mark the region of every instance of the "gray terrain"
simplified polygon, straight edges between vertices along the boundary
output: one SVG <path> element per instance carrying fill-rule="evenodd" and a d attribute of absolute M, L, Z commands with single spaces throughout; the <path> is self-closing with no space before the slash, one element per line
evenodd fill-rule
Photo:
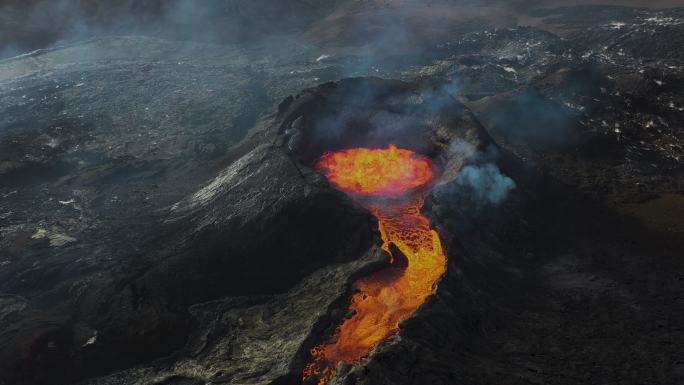
<path fill-rule="evenodd" d="M 388 264 L 374 218 L 312 168 L 313 161 L 326 151 L 355 146 L 382 146 L 393 143 L 430 156 L 443 171 L 423 210 L 442 237 L 449 265 L 433 296 L 360 364 L 341 366 L 331 384 L 684 384 L 684 10 L 675 3 L 571 2 L 345 1 L 210 1 L 188 17 L 186 0 L 175 9 L 153 0 L 131 10 L 127 1 L 113 8 L 80 8 L 73 22 L 47 22 L 41 8 L 10 0 L 2 5 L 0 80 L 0 385 L 102 385 L 299 384 L 309 348 L 324 340 L 346 314 L 355 279 Z"/>

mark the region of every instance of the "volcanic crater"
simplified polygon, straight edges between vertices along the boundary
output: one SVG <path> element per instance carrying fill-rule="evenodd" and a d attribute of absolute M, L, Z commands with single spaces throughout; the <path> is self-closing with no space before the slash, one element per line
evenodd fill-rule
<path fill-rule="evenodd" d="M 350 309 L 340 320 L 332 317 L 322 332 L 314 333 L 308 341 L 320 340 L 312 349 L 302 376 L 304 383 L 327 384 L 333 377 L 339 364 L 344 368 L 361 363 L 376 346 L 399 332 L 400 324 L 413 315 L 437 287 L 437 282 L 446 270 L 446 256 L 437 233 L 430 228 L 429 219 L 421 213 L 425 197 L 437 185 L 447 185 L 474 153 L 487 145 L 492 146 L 485 132 L 448 90 L 374 78 L 355 78 L 320 86 L 285 100 L 279 108 L 284 111 L 281 142 L 294 158 L 324 174 L 333 185 L 349 194 L 352 199 L 378 217 L 383 250 L 390 256 L 390 265 L 356 281 L 349 299 Z M 455 151 L 455 143 L 470 148 L 469 152 Z M 431 158 L 417 153 L 430 154 Z"/>

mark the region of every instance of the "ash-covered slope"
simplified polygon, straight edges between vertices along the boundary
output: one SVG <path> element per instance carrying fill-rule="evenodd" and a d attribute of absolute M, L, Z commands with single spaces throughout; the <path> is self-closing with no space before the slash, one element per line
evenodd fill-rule
<path fill-rule="evenodd" d="M 684 27 L 679 10 L 652 11 L 610 7 L 581 7 L 539 12 L 536 27 L 476 31 L 425 44 L 412 52 L 373 57 L 329 47 L 292 46 L 288 57 L 234 48 L 131 37 L 94 40 L 0 62 L 0 384 L 96 383 L 105 384 L 296 383 L 308 348 L 343 316 L 352 279 L 384 263 L 373 219 L 310 169 L 311 160 L 330 147 L 397 142 L 433 157 L 447 171 L 424 210 L 443 237 L 450 265 L 433 298 L 412 318 L 403 323 L 401 334 L 378 347 L 364 363 L 340 369 L 336 383 L 450 384 L 507 383 L 581 384 L 594 382 L 675 383 L 681 380 L 682 307 L 682 144 L 682 57 L 677 54 Z M 398 80 L 340 78 L 370 75 Z"/>

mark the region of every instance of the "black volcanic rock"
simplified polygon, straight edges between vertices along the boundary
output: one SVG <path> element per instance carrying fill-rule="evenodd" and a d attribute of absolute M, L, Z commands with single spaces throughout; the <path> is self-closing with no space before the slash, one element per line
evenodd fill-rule
<path fill-rule="evenodd" d="M 247 137 L 240 137 L 238 125 L 252 125 L 256 116 L 237 104 L 222 106 L 207 83 L 179 90 L 172 71 L 147 69 L 137 78 L 138 64 L 132 64 L 123 76 L 111 67 L 92 70 L 99 75 L 88 75 L 88 64 L 82 64 L 79 73 L 64 71 L 57 80 L 28 76 L 3 94 L 3 187 L 3 207 L 13 207 L 4 218 L 2 286 L 3 295 L 2 378 L 12 384 L 70 382 L 148 361 L 185 346 L 197 320 L 189 311 L 190 306 L 227 297 L 281 295 L 294 287 L 304 290 L 300 282 L 314 270 L 335 264 L 327 291 L 318 282 L 303 306 L 274 299 L 291 307 L 304 306 L 306 313 L 291 314 L 305 323 L 296 327 L 303 340 L 332 301 L 344 294 L 350 276 L 367 264 L 380 258 L 374 246 L 378 241 L 374 219 L 310 171 L 303 170 L 280 148 L 272 145 L 276 136 L 268 126 L 254 128 Z M 259 109 L 259 102 L 253 99 L 228 99 Z M 145 87 L 150 91 L 133 99 L 135 87 Z M 289 354 L 297 354 L 301 345 L 293 343 Z M 212 82 L 211 73 L 203 72 L 204 81 Z M 224 109 L 243 109 L 236 116 Z M 197 150 L 212 145 L 212 152 Z M 368 258 L 351 262 L 365 253 Z M 291 318 L 282 320 L 294 327 Z"/>

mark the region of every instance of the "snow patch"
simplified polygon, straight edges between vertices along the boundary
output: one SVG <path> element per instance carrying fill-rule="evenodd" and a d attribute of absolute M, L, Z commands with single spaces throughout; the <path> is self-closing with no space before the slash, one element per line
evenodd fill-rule
<path fill-rule="evenodd" d="M 76 242 L 77 240 L 78 239 L 62 234 L 50 234 L 48 237 L 50 241 L 50 246 L 57 247 L 65 246 L 65 245 Z"/>
<path fill-rule="evenodd" d="M 46 237 L 47 235 L 47 230 L 40 228 L 38 228 L 35 233 L 30 237 L 33 239 L 42 239 Z"/>
<path fill-rule="evenodd" d="M 81 346 L 84 347 L 94 344 L 96 342 L 98 335 L 98 331 L 95 331 L 93 335 Z"/>

